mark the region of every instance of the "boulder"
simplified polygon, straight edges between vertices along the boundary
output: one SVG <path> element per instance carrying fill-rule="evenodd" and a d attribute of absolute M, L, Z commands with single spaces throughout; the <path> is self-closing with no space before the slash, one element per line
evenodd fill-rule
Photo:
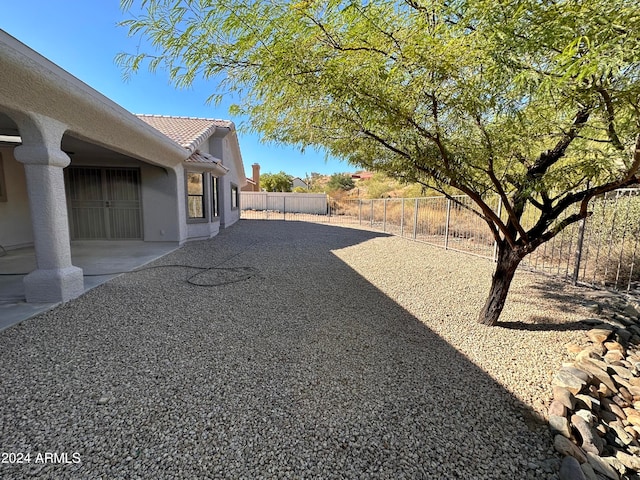
<path fill-rule="evenodd" d="M 559 370 L 554 376 L 552 382 L 553 386 L 559 386 L 565 388 L 574 395 L 580 392 L 587 382 L 581 378 L 578 377 L 566 370 Z"/>
<path fill-rule="evenodd" d="M 617 351 L 618 351 L 624 356 L 625 352 L 625 348 L 619 343 L 616 341 L 607 341 L 609 342 L 604 342 L 604 345 L 608 352 Z"/>
<path fill-rule="evenodd" d="M 592 342 L 601 344 L 606 341 L 613 332 L 613 330 L 608 328 L 595 328 L 588 331 L 587 334 L 588 337 Z"/>
<path fill-rule="evenodd" d="M 550 415 L 548 419 L 549 426 L 553 432 L 560 434 L 570 439 L 571 433 L 569 421 L 565 416 Z"/>
<path fill-rule="evenodd" d="M 548 415 L 565 416 L 566 416 L 567 412 L 567 406 L 558 400 L 553 400 L 549 406 L 548 411 Z"/>
<path fill-rule="evenodd" d="M 581 448 L 586 452 L 598 455 L 602 453 L 604 446 L 603 441 L 592 426 L 580 415 L 575 414 L 571 416 L 571 426 L 576 429 L 582 439 Z"/>
<path fill-rule="evenodd" d="M 559 434 L 554 436 L 554 447 L 557 452 L 561 454 L 566 456 L 570 456 L 578 460 L 579 463 L 583 463 L 587 462 L 587 458 L 585 452 L 581 448 L 576 445 L 570 440 L 563 436 Z"/>
<path fill-rule="evenodd" d="M 600 473 L 604 475 L 608 478 L 612 480 L 619 480 L 620 478 L 618 474 L 614 468 L 606 461 L 606 457 L 601 457 L 593 453 L 587 452 L 586 454 L 588 463 L 592 466 L 595 471 Z"/>
<path fill-rule="evenodd" d="M 590 410 L 594 409 L 594 405 L 598 409 L 600 405 L 600 400 L 589 395 L 582 394 L 578 394 L 574 396 L 578 402 L 583 405 Z"/>
<path fill-rule="evenodd" d="M 595 472 L 591 466 L 588 462 L 581 464 L 581 468 L 587 479 L 588 480 L 600 480 Z"/>
<path fill-rule="evenodd" d="M 624 315 L 626 315 L 630 317 L 636 317 L 636 318 L 640 316 L 640 314 L 638 310 L 635 306 L 631 304 L 627 304 L 623 311 Z"/>
<path fill-rule="evenodd" d="M 568 456 L 563 459 L 558 475 L 559 480 L 587 480 L 582 470 L 579 462 L 573 457 Z"/>
<path fill-rule="evenodd" d="M 568 410 L 574 410 L 576 401 L 574 395 L 570 391 L 563 387 L 556 385 L 553 388 L 553 397 L 554 401 L 557 401 L 564 405 Z"/>
<path fill-rule="evenodd" d="M 606 385 L 609 390 L 617 394 L 618 389 L 613 380 L 606 370 L 608 366 L 602 362 L 598 362 L 603 364 L 606 367 L 603 369 L 597 364 L 591 361 L 587 361 L 579 363 L 578 367 L 592 374 L 592 376 L 600 382 Z"/>

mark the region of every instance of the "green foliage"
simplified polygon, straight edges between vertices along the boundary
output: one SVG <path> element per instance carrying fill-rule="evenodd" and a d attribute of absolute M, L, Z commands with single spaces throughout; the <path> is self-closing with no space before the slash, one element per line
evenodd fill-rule
<path fill-rule="evenodd" d="M 293 177 L 282 171 L 276 174 L 270 173 L 265 173 L 260 175 L 260 187 L 269 192 L 290 192 L 292 188 Z"/>
<path fill-rule="evenodd" d="M 379 198 L 384 198 L 390 192 L 400 188 L 400 183 L 388 177 L 382 173 L 379 172 L 374 174 L 374 176 L 368 179 L 362 180 L 358 183 L 367 191 L 367 197 L 372 199 Z"/>
<path fill-rule="evenodd" d="M 347 191 L 352 189 L 355 185 L 353 180 L 349 174 L 332 174 L 326 186 L 329 191 L 335 191 L 340 190 Z"/>

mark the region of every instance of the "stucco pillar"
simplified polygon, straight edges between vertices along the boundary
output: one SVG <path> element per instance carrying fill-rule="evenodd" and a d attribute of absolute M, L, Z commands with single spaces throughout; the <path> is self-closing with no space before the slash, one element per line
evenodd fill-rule
<path fill-rule="evenodd" d="M 37 268 L 24 278 L 26 301 L 34 303 L 65 302 L 78 296 L 84 292 L 83 272 L 80 268 L 73 266 L 71 261 L 69 228 L 64 181 L 63 170 L 70 162 L 69 157 L 59 149 L 66 126 L 54 120 L 42 116 L 30 115 L 18 122 L 23 144 L 14 149 L 14 158 L 24 164 L 26 177 L 33 231 Z"/>

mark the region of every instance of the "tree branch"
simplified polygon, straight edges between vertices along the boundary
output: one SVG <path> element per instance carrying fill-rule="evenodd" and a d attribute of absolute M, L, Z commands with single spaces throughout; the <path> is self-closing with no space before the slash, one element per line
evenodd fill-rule
<path fill-rule="evenodd" d="M 617 134 L 614 121 L 615 119 L 615 114 L 610 95 L 608 91 L 603 87 L 598 87 L 597 90 L 600 95 L 603 99 L 605 107 L 607 114 L 607 127 L 608 135 L 610 139 L 612 144 L 616 149 L 621 151 L 625 149 Z"/>
<path fill-rule="evenodd" d="M 570 129 L 557 143 L 553 149 L 541 153 L 538 159 L 527 171 L 527 177 L 531 180 L 538 178 L 545 174 L 550 167 L 563 157 L 568 147 L 577 136 L 579 132 L 589 119 L 592 107 L 588 106 L 580 110 L 577 114 Z"/>

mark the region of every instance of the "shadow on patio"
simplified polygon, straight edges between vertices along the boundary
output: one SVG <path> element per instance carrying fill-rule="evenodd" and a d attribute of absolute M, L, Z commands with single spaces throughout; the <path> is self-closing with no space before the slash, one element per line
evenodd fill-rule
<path fill-rule="evenodd" d="M 376 248 L 385 248 L 385 235 L 369 231 L 308 223 L 243 221 L 209 241 L 190 244 L 155 262 L 154 267 L 118 277 L 76 299 L 0 333 L 3 449 L 14 452 L 78 452 L 81 463 L 0 465 L 0 477 L 71 478 L 454 478 L 475 479 L 552 478 L 553 455 L 547 460 L 551 440 L 547 428 L 528 421 L 527 407 L 466 357 L 337 256 L 336 252 L 355 247 L 363 265 L 376 266 Z M 207 286 L 198 287 L 185 281 L 200 272 L 197 282 Z M 424 302 L 442 302 L 425 294 Z"/>

